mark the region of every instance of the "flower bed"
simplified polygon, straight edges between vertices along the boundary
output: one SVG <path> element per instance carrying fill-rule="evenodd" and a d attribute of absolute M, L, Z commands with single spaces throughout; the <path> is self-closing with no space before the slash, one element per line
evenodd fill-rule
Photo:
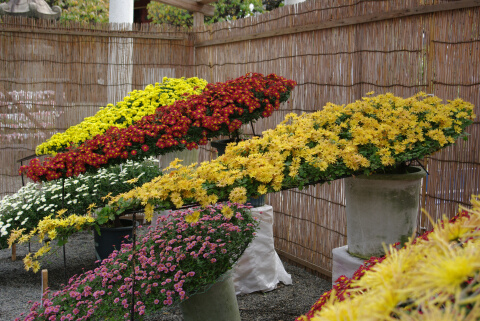
<path fill-rule="evenodd" d="M 34 181 L 48 181 L 66 177 L 76 176 L 89 170 L 95 170 L 102 166 L 119 163 L 129 159 L 138 159 L 153 155 L 159 155 L 180 150 L 198 148 L 198 145 L 206 145 L 209 138 L 225 135 L 237 131 L 243 123 L 251 122 L 263 117 L 268 117 L 289 97 L 290 91 L 295 87 L 295 82 L 275 75 L 249 74 L 224 83 L 209 84 L 201 94 L 189 96 L 186 100 L 177 101 L 172 105 L 157 108 L 155 114 L 146 116 L 127 128 L 110 127 L 103 135 L 98 135 L 91 139 L 87 140 L 79 146 L 48 159 L 42 163 L 37 159 L 30 160 L 30 164 L 20 167 L 20 173 L 25 173 Z"/>
<path fill-rule="evenodd" d="M 307 185 L 326 182 L 353 175 L 402 171 L 408 160 L 420 159 L 454 142 L 460 137 L 465 136 L 465 129 L 475 118 L 472 105 L 459 99 L 444 104 L 436 97 L 428 97 L 421 93 L 412 97 L 404 99 L 388 94 L 367 98 L 345 106 L 329 104 L 320 111 L 299 116 L 294 114 L 287 115 L 286 119 L 274 129 L 265 131 L 262 138 L 254 138 L 228 147 L 225 154 L 212 161 L 202 163 L 197 167 L 172 164 L 175 171 L 166 176 L 161 176 L 139 188 L 118 196 L 103 210 L 110 211 L 147 206 L 146 213 L 152 213 L 154 205 L 161 210 L 198 202 L 203 206 L 224 199 L 241 203 L 245 202 L 246 198 L 295 187 L 302 188 Z"/>
<path fill-rule="evenodd" d="M 205 80 L 194 77 L 186 79 L 182 78 L 170 78 L 164 77 L 162 83 L 155 83 L 155 85 L 149 85 L 143 90 L 135 90 L 129 93 L 129 95 L 115 105 L 110 104 L 105 107 L 100 109 L 94 116 L 85 118 L 81 123 L 69 128 L 64 132 L 55 134 L 45 142 L 37 146 L 36 153 L 38 155 L 50 154 L 54 156 L 59 152 L 64 152 L 71 146 L 77 146 L 85 141 L 103 133 L 111 127 L 124 128 L 139 120 L 144 116 L 153 114 L 158 107 L 172 104 L 177 100 L 186 98 L 191 95 L 200 94 L 207 84 Z"/>
<path fill-rule="evenodd" d="M 356 271 L 352 278 L 340 277 L 332 290 L 324 293 L 307 314 L 297 318 L 296 321 L 362 320 L 480 320 L 480 295 L 479 291 L 480 277 L 480 202 L 478 196 L 472 199 L 473 209 L 464 211 L 449 221 L 445 220 L 434 225 L 434 230 L 406 244 L 404 248 L 398 250 L 393 246 L 384 258 L 372 258 Z"/>
<path fill-rule="evenodd" d="M 132 289 L 134 289 L 135 319 L 139 320 L 146 315 L 186 299 L 204 287 L 216 282 L 225 272 L 229 271 L 254 237 L 257 224 L 247 207 L 237 204 L 219 204 L 201 209 L 197 208 L 174 212 L 167 217 L 160 218 L 156 229 L 148 232 L 134 250 L 131 244 L 123 245 L 120 251 L 115 251 L 94 270 L 72 278 L 64 289 L 53 293 L 48 293 L 51 299 L 43 298 L 43 308 L 38 301 L 34 304 L 25 320 L 82 320 L 91 317 L 97 320 L 122 320 L 130 317 Z M 131 263 L 135 260 L 136 264 L 135 273 Z"/>
<path fill-rule="evenodd" d="M 127 161 L 122 167 L 114 166 L 100 169 L 97 173 L 81 175 L 77 177 L 66 179 L 64 184 L 65 188 L 64 202 L 62 201 L 63 189 L 62 181 L 45 182 L 40 184 L 29 183 L 14 194 L 5 196 L 0 202 L 0 248 L 6 248 L 9 235 L 12 231 L 23 229 L 22 233 L 26 235 L 39 226 L 39 222 L 43 219 L 50 216 L 55 219 L 55 213 L 63 209 L 64 218 L 73 213 L 80 215 L 85 215 L 92 208 L 91 204 L 95 204 L 94 207 L 101 208 L 109 202 L 109 198 L 138 187 L 161 174 L 157 159 L 149 159 L 142 162 Z"/>

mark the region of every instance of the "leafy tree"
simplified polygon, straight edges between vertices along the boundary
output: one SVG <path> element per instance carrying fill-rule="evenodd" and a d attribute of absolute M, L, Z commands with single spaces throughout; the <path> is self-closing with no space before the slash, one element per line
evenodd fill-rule
<path fill-rule="evenodd" d="M 90 0 L 86 1 L 82 0 L 51 0 L 48 2 L 54 2 L 54 3 L 62 8 L 62 12 L 61 16 L 60 21 L 81 21 L 91 23 L 109 23 L 109 0 Z"/>
<path fill-rule="evenodd" d="M 109 0 L 87 0 L 89 1 L 81 0 L 45 0 L 50 7 L 59 6 L 63 10 L 59 21 L 81 21 L 89 23 L 93 23 L 97 22 L 102 23 L 109 23 Z M 10 0 L 0 0 L 0 3 L 8 3 Z"/>
<path fill-rule="evenodd" d="M 229 20 L 234 20 L 254 15 L 256 13 L 263 13 L 264 11 L 263 5 L 261 0 L 218 0 L 217 2 L 210 4 L 215 7 L 215 13 L 213 17 L 205 17 L 205 23 L 208 24 Z M 148 18 L 152 19 L 152 23 L 167 24 L 178 26 L 190 27 L 193 26 L 193 14 L 188 11 L 153 1 L 148 4 Z"/>
<path fill-rule="evenodd" d="M 109 19 L 109 0 L 45 0 L 51 7 L 56 5 L 62 8 L 62 13 L 60 21 L 81 21 L 89 23 L 93 23 L 97 22 L 104 23 L 108 23 Z M 283 5 L 283 0 L 218 0 L 217 2 L 210 4 L 216 8 L 214 17 L 205 17 L 206 24 L 228 20 L 234 20 L 250 16 L 277 8 Z M 148 5 L 148 17 L 152 19 L 152 23 L 161 24 L 168 24 L 178 26 L 191 27 L 193 24 L 193 13 L 186 10 L 163 4 L 152 0 Z M 10 0 L 0 0 L 0 3 L 5 3 Z"/>

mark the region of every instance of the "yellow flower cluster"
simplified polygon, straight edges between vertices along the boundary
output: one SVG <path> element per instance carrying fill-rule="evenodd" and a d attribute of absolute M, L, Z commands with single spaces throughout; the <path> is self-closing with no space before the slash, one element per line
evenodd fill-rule
<path fill-rule="evenodd" d="M 154 113 L 159 106 L 171 105 L 177 100 L 183 99 L 193 94 L 200 94 L 208 83 L 205 80 L 194 77 L 186 79 L 184 77 L 180 78 L 170 78 L 164 77 L 162 83 L 155 83 L 155 85 L 149 85 L 143 90 L 135 90 L 129 93 L 129 95 L 115 105 L 109 104 L 105 107 L 100 109 L 94 116 L 85 118 L 80 124 L 68 128 L 65 132 L 55 134 L 47 141 L 37 146 L 36 151 L 37 155 L 51 154 L 52 156 L 56 155 L 59 151 L 69 147 L 72 143 L 78 145 L 85 141 L 105 132 L 110 127 L 126 128 L 143 117 Z"/>
<path fill-rule="evenodd" d="M 198 222 L 198 221 L 200 218 L 200 212 L 198 211 L 196 211 L 192 213 L 185 216 L 185 221 L 190 224 Z"/>
<path fill-rule="evenodd" d="M 39 258 L 40 258 L 51 250 L 50 241 L 57 239 L 61 241 L 65 241 L 72 234 L 94 224 L 95 218 L 88 216 L 81 216 L 73 214 L 66 217 L 62 217 L 65 211 L 60 210 L 54 219 L 51 215 L 42 219 L 38 224 L 38 226 L 27 234 L 23 234 L 25 229 L 12 231 L 8 241 L 10 247 L 14 242 L 23 243 L 29 242 L 33 237 L 37 237 L 40 243 L 44 244 L 35 254 L 29 253 L 24 259 L 24 265 L 26 270 L 32 269 L 36 273 L 40 268 Z M 45 243 L 45 237 L 48 236 L 49 241 Z"/>
<path fill-rule="evenodd" d="M 421 240 L 414 244 L 408 243 L 405 249 L 397 251 L 392 249 L 384 261 L 376 265 L 352 284 L 351 296 L 343 301 L 329 302 L 309 320 L 317 321 L 340 320 L 412 320 L 480 320 L 480 296 L 479 292 L 480 276 L 480 202 L 478 197 L 472 200 L 474 208 L 468 211 L 469 216 L 461 217 L 453 223 L 436 224 L 433 232 L 428 235 L 428 240 Z"/>
<path fill-rule="evenodd" d="M 228 199 L 233 202 L 244 203 L 248 196 L 262 195 L 268 192 L 338 179 L 366 171 L 370 172 L 396 166 L 408 160 L 423 157 L 455 141 L 475 117 L 472 105 L 459 99 L 442 104 L 440 99 L 420 93 L 412 97 L 405 99 L 389 94 L 366 98 L 344 106 L 329 103 L 320 111 L 303 115 L 290 114 L 274 129 L 263 132 L 263 137 L 244 141 L 228 147 L 225 154 L 212 161 L 202 163 L 196 169 L 192 166 L 184 167 L 175 162 L 172 166 L 175 171 L 157 178 L 141 187 L 116 197 L 110 204 L 114 206 L 118 200 L 140 200 L 143 205 L 152 204 L 165 208 L 170 206 L 181 207 L 184 203 L 197 202 L 203 205 L 214 203 L 219 199 Z"/>
<path fill-rule="evenodd" d="M 177 163 L 181 160 L 176 159 L 164 170 L 166 174 L 157 177 L 140 187 L 135 188 L 128 192 L 113 198 L 109 203 L 115 203 L 121 199 L 127 200 L 136 199 L 140 201 L 143 206 L 146 206 L 146 219 L 149 220 L 153 212 L 152 201 L 149 206 L 149 200 L 156 200 L 157 203 L 163 201 L 170 202 L 177 208 L 181 207 L 186 203 L 198 201 L 203 206 L 216 203 L 219 198 L 215 195 L 207 195 L 207 192 L 201 187 L 205 180 L 195 175 L 195 164 L 188 166 L 183 166 Z"/>

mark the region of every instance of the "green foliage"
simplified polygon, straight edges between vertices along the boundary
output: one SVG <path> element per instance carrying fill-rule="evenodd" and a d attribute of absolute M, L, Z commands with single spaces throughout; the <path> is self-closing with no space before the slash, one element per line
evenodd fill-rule
<path fill-rule="evenodd" d="M 109 23 L 109 0 L 90 0 L 86 1 L 78 0 L 57 0 L 55 1 L 51 1 L 62 8 L 62 12 L 61 16 L 60 21 L 73 21 L 93 23 Z"/>
<path fill-rule="evenodd" d="M 72 21 L 92 23 L 109 23 L 109 0 L 90 0 L 86 1 L 82 0 L 46 0 L 46 3 L 51 7 L 58 6 L 63 10 L 59 21 Z M 8 3 L 10 0 L 0 0 L 0 3 Z"/>
<path fill-rule="evenodd" d="M 253 15 L 256 13 L 264 13 L 263 5 L 261 0 L 220 0 L 210 5 L 215 6 L 215 13 L 213 17 L 205 17 L 205 23 L 208 24 L 230 20 L 235 20 Z M 152 19 L 152 23 L 161 24 L 168 24 L 180 27 L 189 27 L 193 26 L 193 16 L 189 11 L 156 2 L 150 2 L 148 6 L 148 18 Z M 252 3 L 253 5 L 253 9 L 250 8 Z"/>
<path fill-rule="evenodd" d="M 90 0 L 86 1 L 78 0 L 45 0 L 50 7 L 57 6 L 62 7 L 62 12 L 60 21 L 73 21 L 91 23 L 109 23 L 109 0 Z M 235 20 L 246 17 L 252 16 L 256 13 L 262 13 L 283 6 L 283 0 L 219 0 L 215 3 L 210 4 L 215 7 L 215 13 L 213 17 L 205 17 L 205 23 L 208 24 L 230 20 Z M 152 19 L 152 23 L 157 24 L 167 24 L 180 27 L 189 27 L 193 26 L 193 14 L 186 10 L 163 4 L 152 0 L 148 5 L 148 18 Z M 0 3 L 6 3 L 10 0 L 0 0 Z M 253 4 L 253 9 L 249 9 L 251 4 Z"/>
<path fill-rule="evenodd" d="M 159 24 L 167 24 L 176 26 L 180 26 L 189 27 L 193 26 L 193 15 L 189 11 L 171 6 L 152 1 L 147 5 L 148 13 L 148 18 L 152 19 L 152 23 Z"/>

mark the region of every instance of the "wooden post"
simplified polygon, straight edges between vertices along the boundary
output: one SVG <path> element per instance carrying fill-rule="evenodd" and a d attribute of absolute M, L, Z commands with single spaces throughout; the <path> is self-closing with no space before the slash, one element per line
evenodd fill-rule
<path fill-rule="evenodd" d="M 12 261 L 16 261 L 16 244 L 13 244 L 12 247 L 12 255 L 11 259 Z"/>
<path fill-rule="evenodd" d="M 193 15 L 193 26 L 194 28 L 199 27 L 203 27 L 204 25 L 204 14 L 201 12 L 194 12 Z"/>
<path fill-rule="evenodd" d="M 48 270 L 43 268 L 41 277 L 42 291 L 42 299 L 48 287 Z M 48 298 L 48 296 L 45 296 L 45 298 Z"/>

